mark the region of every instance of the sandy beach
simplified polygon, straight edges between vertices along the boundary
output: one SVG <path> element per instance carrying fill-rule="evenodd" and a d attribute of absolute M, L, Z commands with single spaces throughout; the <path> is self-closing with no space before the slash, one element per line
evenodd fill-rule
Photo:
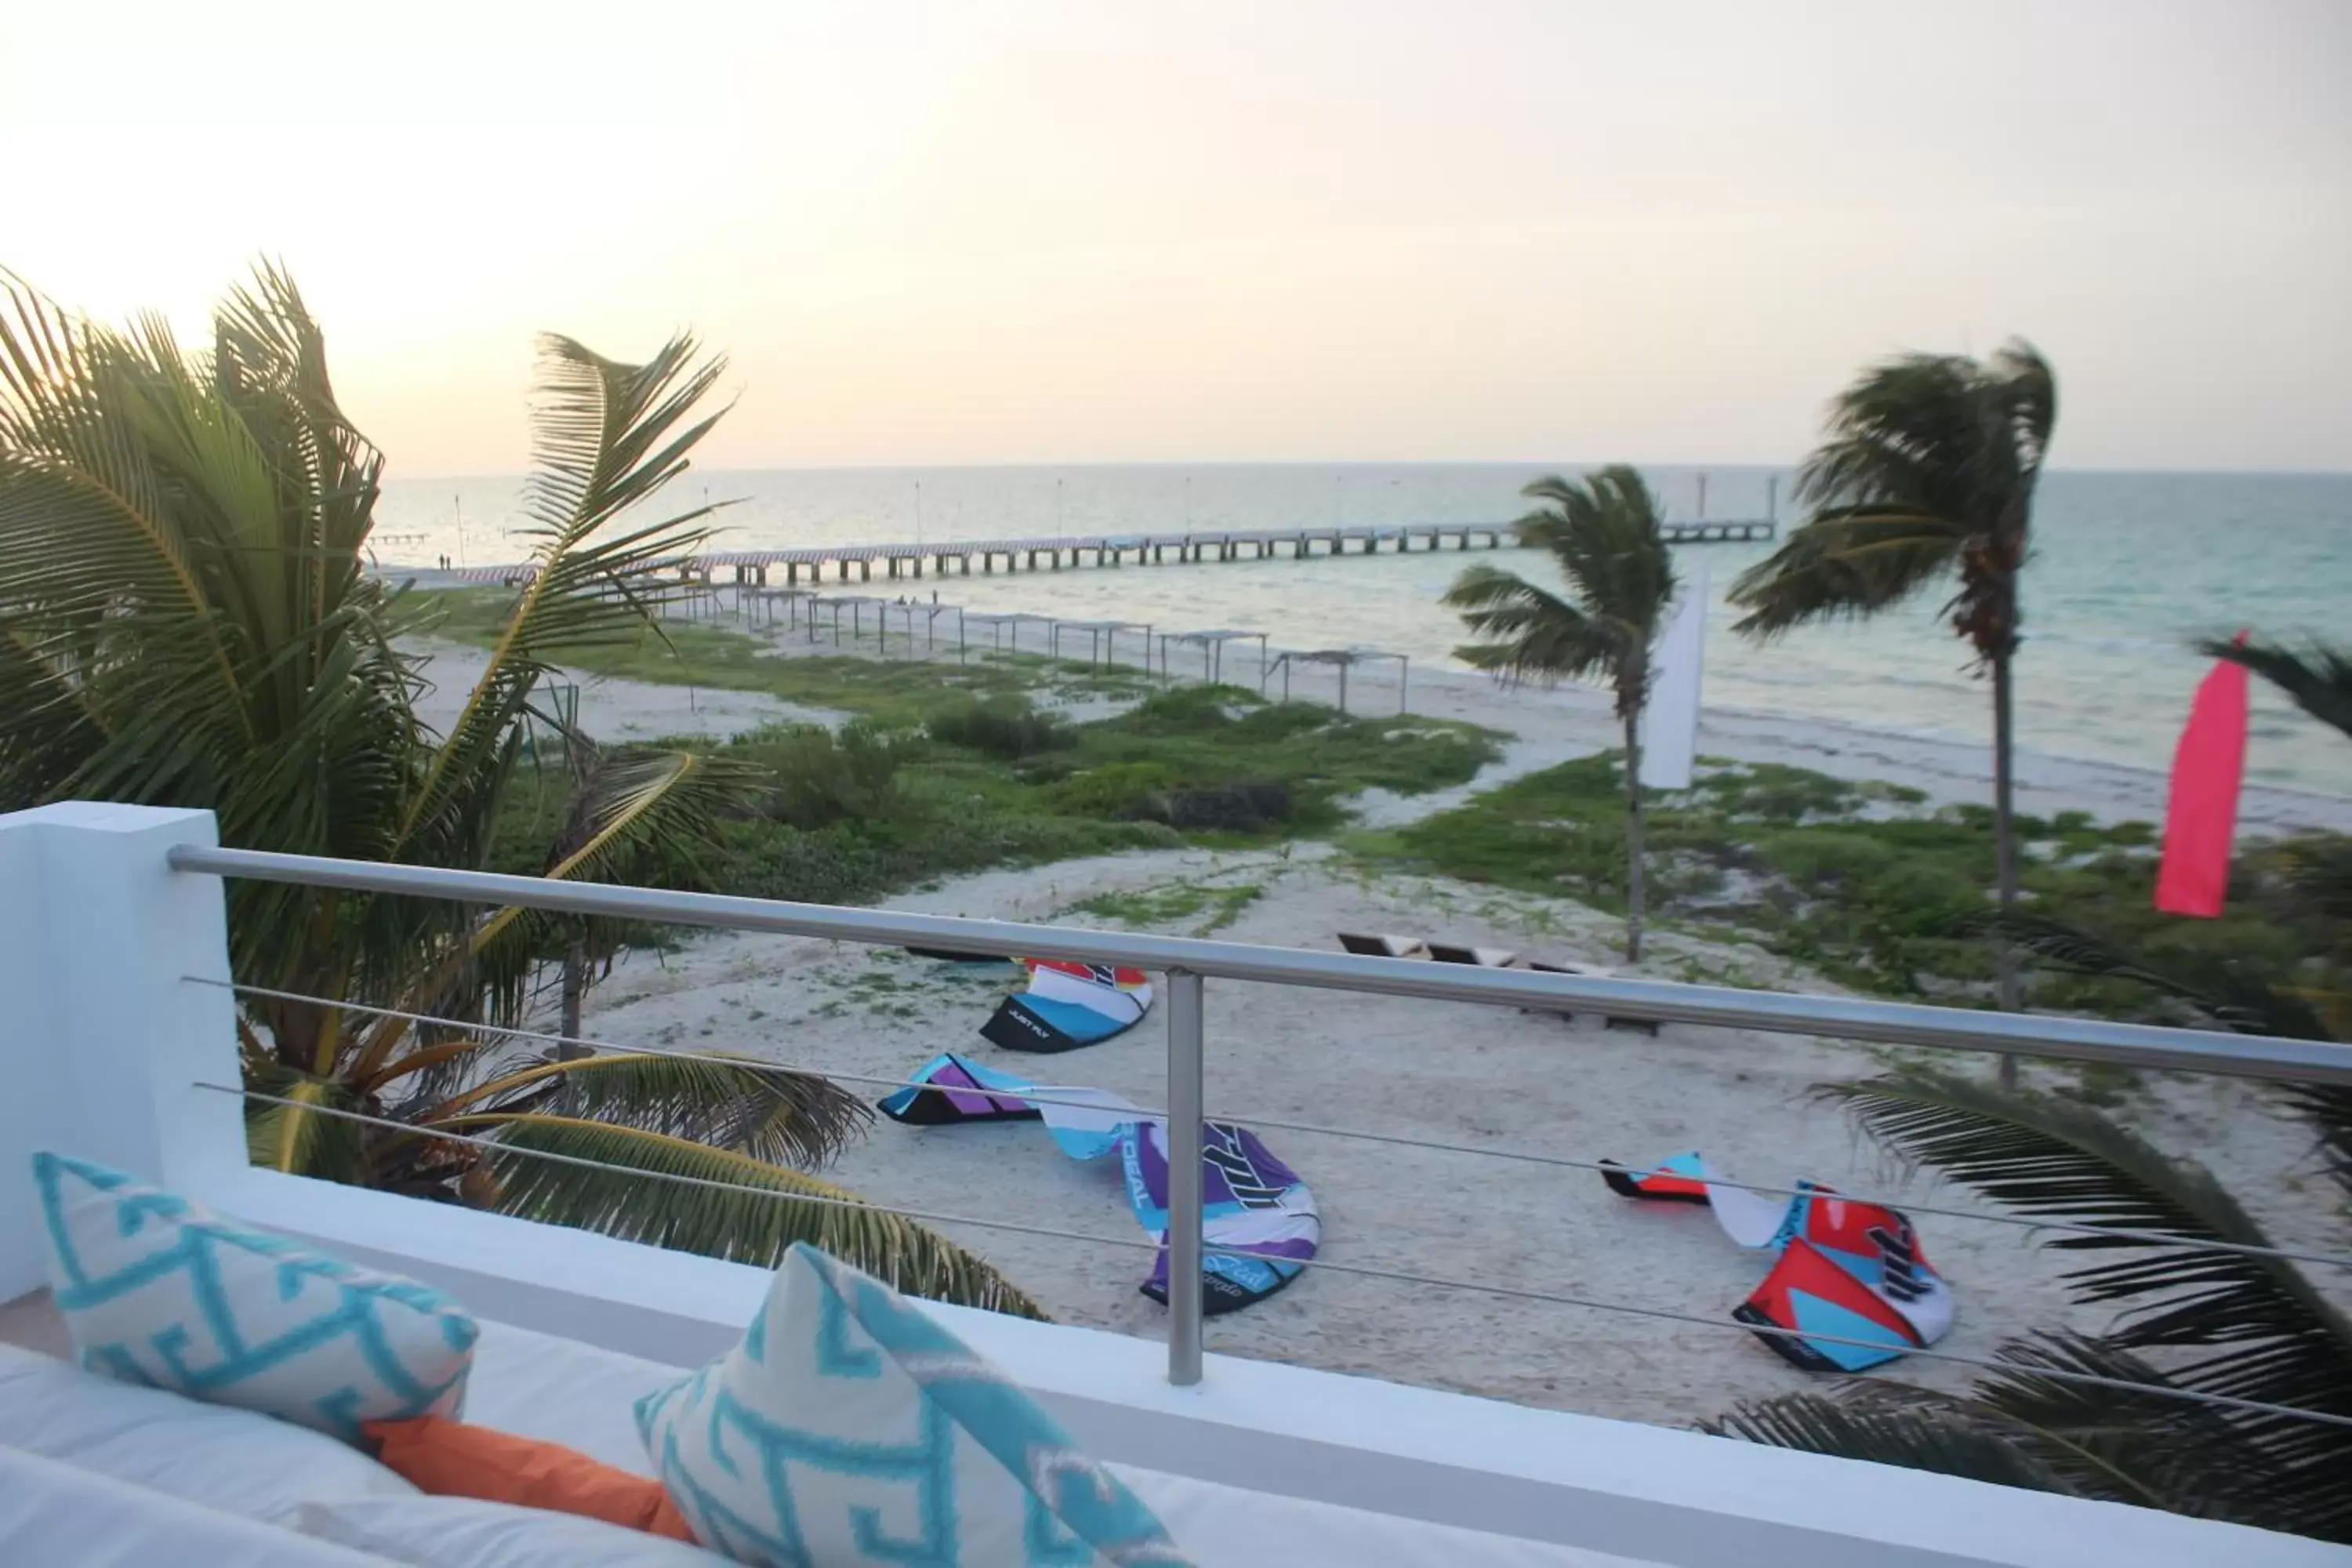
<path fill-rule="evenodd" d="M 1575 1159 L 1650 1160 L 1696 1147 L 1741 1180 L 1823 1180 L 1848 1191 L 1973 1209 L 1970 1197 L 1909 1180 L 1809 1089 L 1927 1056 L 1729 1030 L 1670 1026 L 1657 1038 L 1515 1012 L 1226 984 L 1211 985 L 1207 1011 L 1211 1113 L 1246 1121 L 1252 1115 Z M 1702 1209 L 1619 1199 L 1591 1172 L 1271 1130 L 1265 1139 L 1314 1188 L 1330 1261 L 1722 1318 L 1762 1276 L 1763 1261 L 1733 1247 Z M 1055 1058 L 1012 1056 L 976 1033 L 1013 973 L 933 964 L 899 952 L 789 939 L 707 934 L 671 952 L 633 952 L 589 999 L 587 1032 L 603 1042 L 745 1053 L 813 1070 L 894 1082 L 941 1050 L 955 1050 L 1040 1079 L 1111 1089 L 1150 1105 L 1165 1095 L 1159 1013 L 1113 1042 Z M 1741 1332 L 1447 1289 L 1313 1273 L 1277 1298 L 1212 1324 L 1212 1348 L 1607 1415 L 1682 1423 L 1809 1382 Z M 1317 843 L 1267 851 L 1143 853 L 981 874 L 910 893 L 893 907 L 962 915 L 1101 924 L 1072 906 L 1106 893 L 1202 886 L 1257 889 L 1220 937 L 1330 951 L 1341 929 L 1418 932 L 1607 964 L 1617 959 L 1618 921 L 1576 903 L 1415 877 L 1368 878 Z M 1115 1240 L 1089 1245 L 948 1225 L 1065 1321 L 1155 1336 L 1165 1313 L 1135 1289 L 1149 1263 L 1113 1173 L 1072 1165 L 1034 1126 L 915 1130 L 881 1121 L 828 1174 L 878 1201 L 935 1214 L 1010 1218 Z M 2310 1140 L 2247 1087 L 2218 1080 L 2149 1080 L 2126 1113 L 2147 1136 L 2212 1164 L 2284 1241 L 2320 1240 L 2326 1224 L 2301 1190 Z M 1411 709 L 1511 731 L 1505 755 L 1468 785 L 1431 795 L 1360 798 L 1360 820 L 1400 824 L 1616 739 L 1605 698 L 1583 691 L 1506 691 L 1468 675 L 1416 673 Z M 2030 1328 L 2102 1325 L 2064 1302 L 2054 1260 L 2017 1226 L 1923 1215 L 1920 1237 L 1958 1295 L 1958 1323 L 1942 1349 L 1974 1356 Z M 1703 752 L 1915 785 L 1937 804 L 1985 798 L 1982 751 L 1935 741 L 1752 714 L 1709 712 Z M 591 732 L 627 739 L 839 718 L 750 693 L 581 678 L 581 718 Z M 2160 816 L 2164 780 L 2120 767 L 2029 757 L 2020 808 L 2118 818 Z M 1836 989 L 1762 950 L 1660 932 L 1642 971 L 1797 989 Z M 2352 801 L 2254 789 L 2245 802 L 2249 829 L 2352 826 Z M 481 656 L 446 644 L 430 650 L 428 719 L 453 715 Z M 1938 1386 L 1964 1381 L 1968 1369 L 1910 1359 L 1899 1375 Z M 1350 710 L 1393 707 L 1394 683 L 1357 678 Z M 777 657 L 835 649 L 784 634 Z"/>
<path fill-rule="evenodd" d="M 1809 1089 L 1883 1068 L 1892 1053 L 1798 1037 L 1669 1026 L 1656 1037 L 1505 1010 L 1213 983 L 1206 1003 L 1210 1112 L 1244 1121 L 1256 1116 L 1576 1159 L 1651 1160 L 1696 1147 L 1737 1178 L 1771 1184 L 1808 1176 L 1854 1192 L 1973 1209 L 1969 1195 L 1909 1181 Z M 1335 1262 L 1722 1317 L 1762 1278 L 1761 1258 L 1735 1248 L 1703 1209 L 1620 1199 L 1591 1173 L 1269 1129 L 1262 1135 L 1315 1191 L 1324 1221 L 1323 1257 Z M 601 1042 L 743 1052 L 823 1072 L 895 1080 L 947 1049 L 1038 1079 L 1111 1089 L 1150 1105 L 1165 1093 L 1159 1011 L 1118 1039 L 1056 1058 L 1021 1057 L 982 1042 L 976 1030 L 1012 980 L 1011 972 L 935 964 L 890 949 L 720 934 L 667 955 L 633 954 L 591 998 L 587 1031 Z M 1211 1323 L 1210 1348 L 1611 1415 L 1678 1424 L 1810 1382 L 1743 1333 L 1598 1310 L 1312 1271 L 1276 1298 Z M 1570 904 L 1412 877 L 1361 882 L 1310 849 L 1293 854 L 1150 853 L 980 875 L 893 901 L 893 908 L 1035 921 L 1067 919 L 1074 901 L 1107 891 L 1205 884 L 1261 889 L 1222 938 L 1330 951 L 1342 928 L 1424 932 L 1608 963 L 1617 922 Z M 936 1214 L 1008 1218 L 1099 1237 L 1139 1240 L 1114 1172 L 1072 1164 L 1034 1124 L 913 1130 L 882 1120 L 829 1173 L 877 1201 Z M 2132 1112 L 2146 1133 L 2213 1163 L 2285 1238 L 2316 1228 L 2289 1182 L 2307 1163 L 2308 1137 L 2237 1084 L 2188 1079 L 2157 1086 Z M 1919 1215 L 1922 1244 L 1958 1293 L 1958 1323 L 1941 1349 L 1980 1356 L 2006 1335 L 2042 1326 L 2098 1327 L 2098 1314 L 2070 1311 L 2054 1279 L 2058 1266 L 2019 1226 Z M 947 1225 L 1065 1321 L 1152 1337 L 1163 1332 L 1164 1310 L 1137 1292 L 1148 1253 Z M 1693 958 L 1774 984 L 1828 988 L 1765 952 L 1665 936 L 1658 938 L 1654 971 Z M 1940 1387 L 1964 1380 L 1967 1369 L 1912 1359 L 1899 1374 Z"/>

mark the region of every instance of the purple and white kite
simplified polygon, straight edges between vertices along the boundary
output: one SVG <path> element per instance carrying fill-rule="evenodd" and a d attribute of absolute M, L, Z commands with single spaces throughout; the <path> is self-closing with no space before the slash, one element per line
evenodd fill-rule
<path fill-rule="evenodd" d="M 1139 1289 L 1156 1301 L 1167 1300 L 1169 1258 L 1167 1238 L 1169 1178 L 1165 1121 L 1144 1114 L 1118 1096 L 1093 1089 L 1038 1085 L 949 1053 L 936 1058 L 878 1105 L 895 1121 L 925 1126 L 1040 1119 L 1062 1152 L 1082 1163 L 1118 1156 L 1135 1217 L 1160 1246 L 1153 1268 Z M 1202 1269 L 1204 1312 L 1213 1316 L 1250 1305 L 1286 1287 L 1317 1254 L 1320 1220 L 1307 1185 L 1247 1129 L 1213 1121 L 1203 1128 L 1204 1241 L 1208 1248 L 1233 1248 L 1249 1253 L 1207 1250 Z"/>

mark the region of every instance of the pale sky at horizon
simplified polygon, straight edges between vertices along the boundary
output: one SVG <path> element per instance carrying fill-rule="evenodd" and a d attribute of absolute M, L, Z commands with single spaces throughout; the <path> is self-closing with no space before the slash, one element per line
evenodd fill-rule
<path fill-rule="evenodd" d="M 1903 348 L 1985 351 L 2021 332 L 2057 363 L 2063 399 L 2055 462 L 2068 468 L 2352 468 L 2352 0 L 1975 0 L 1969 4 L 1544 3 L 967 4 L 342 6 L 225 0 L 205 6 L 97 4 L 0 16 L 0 135 L 13 150 L 0 260 L 66 304 L 108 319 L 157 307 L 194 337 L 207 302 L 261 254 L 283 257 L 323 323 L 344 404 L 404 477 L 520 470 L 532 333 L 558 329 L 618 358 L 640 357 L 681 325 L 729 354 L 738 405 L 699 458 L 713 468 L 1082 462 L 1613 460 L 1778 464 L 1803 455 L 1825 400 L 1864 362 Z"/>

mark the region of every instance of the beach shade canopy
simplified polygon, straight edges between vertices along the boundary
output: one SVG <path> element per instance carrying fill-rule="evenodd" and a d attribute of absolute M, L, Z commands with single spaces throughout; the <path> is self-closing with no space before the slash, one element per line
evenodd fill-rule
<path fill-rule="evenodd" d="M 1278 651 L 1273 655 L 1271 663 L 1262 666 L 1261 690 L 1265 690 L 1276 669 L 1283 673 L 1283 700 L 1289 700 L 1290 672 L 1294 666 L 1307 664 L 1333 668 L 1338 671 L 1339 708 L 1343 714 L 1347 711 L 1348 672 L 1360 665 L 1392 660 L 1397 665 L 1399 679 L 1399 712 L 1406 711 L 1409 656 L 1381 648 L 1358 647 Z"/>
<path fill-rule="evenodd" d="M 994 646 L 1003 648 L 1009 627 L 1013 650 L 1018 650 L 1020 628 L 1025 625 L 1045 625 L 1050 631 L 1057 617 L 1032 612 L 965 612 L 961 623 L 970 626 L 989 628 L 994 633 Z"/>
<path fill-rule="evenodd" d="M 1113 1093 L 1087 1088 L 1040 1085 L 950 1053 L 934 1058 L 877 1106 L 896 1121 L 921 1126 L 1042 1121 L 1058 1148 L 1072 1160 L 1089 1164 L 1117 1157 L 1131 1210 L 1159 1247 L 1153 1266 L 1139 1289 L 1155 1301 L 1168 1300 L 1168 1174 L 1166 1121 L 1147 1115 Z M 1205 1315 L 1219 1315 L 1253 1304 L 1286 1287 L 1317 1254 L 1320 1219 L 1306 1184 L 1252 1132 L 1234 1124 L 1212 1121 L 1203 1126 L 1203 1238 L 1202 1285 Z"/>
<path fill-rule="evenodd" d="M 1772 1251 L 1776 1259 L 1765 1278 L 1732 1315 L 1743 1322 L 1775 1331 L 1758 1335 L 1773 1352 L 1806 1370 L 1852 1373 L 1875 1366 L 1939 1341 L 1952 1326 L 1953 1306 L 1948 1285 L 1925 1257 L 1911 1222 L 1897 1210 L 1843 1198 L 1825 1185 L 1800 1180 L 1790 1194 L 1762 1193 L 1723 1184 L 1696 1152 L 1679 1154 L 1645 1170 L 1613 1168 L 1602 1173 L 1609 1188 L 1629 1197 L 1706 1205 L 1731 1240 L 1743 1247 Z"/>
<path fill-rule="evenodd" d="M 1023 959 L 1029 974 L 1027 990 L 1007 996 L 980 1031 L 984 1038 L 1007 1049 L 1034 1053 L 1060 1053 L 1108 1040 L 1139 1022 L 1150 1006 L 1153 994 L 1148 976 L 1138 969 L 1071 962 Z"/>
<path fill-rule="evenodd" d="M 1259 643 L 1259 661 L 1262 679 L 1267 658 L 1267 634 L 1256 630 L 1232 628 L 1214 628 L 1203 630 L 1158 633 L 1162 676 L 1169 672 L 1169 657 L 1171 646 L 1179 643 L 1200 649 L 1202 658 L 1202 679 L 1222 682 L 1223 649 L 1229 642 L 1254 640 Z"/>

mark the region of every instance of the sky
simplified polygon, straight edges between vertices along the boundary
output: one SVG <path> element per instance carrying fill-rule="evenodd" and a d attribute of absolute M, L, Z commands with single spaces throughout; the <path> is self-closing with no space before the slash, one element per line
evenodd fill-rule
<path fill-rule="evenodd" d="M 533 334 L 562 331 L 615 358 L 640 359 L 681 328 L 728 356 L 732 409 L 700 460 L 728 468 L 1150 461 L 1795 461 L 1816 435 L 1822 404 L 1864 363 L 1899 350 L 1983 352 L 2022 333 L 2056 363 L 2063 393 L 2055 464 L 2077 468 L 2352 469 L 2352 5 L 2344 0 L 1868 1 L 1245 0 L 668 5 L 118 3 L 0 9 L 0 142 L 13 150 L 0 215 L 0 261 L 68 307 L 110 319 L 152 308 L 200 338 L 207 303 L 262 255 L 283 258 L 323 325 L 344 405 L 404 476 L 515 472 L 524 465 Z"/>

